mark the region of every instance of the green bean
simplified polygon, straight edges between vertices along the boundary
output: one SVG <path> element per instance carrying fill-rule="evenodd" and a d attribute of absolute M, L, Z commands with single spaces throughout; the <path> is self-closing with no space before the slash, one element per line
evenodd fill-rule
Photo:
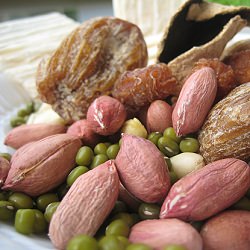
<path fill-rule="evenodd" d="M 44 211 L 44 216 L 47 222 L 50 223 L 52 217 L 60 203 L 61 202 L 53 202 L 49 204 L 46 208 L 45 213 Z"/>
<path fill-rule="evenodd" d="M 140 207 L 139 205 L 138 213 L 141 219 L 145 220 L 148 219 L 157 219 L 159 218 L 160 208 L 159 206 L 155 204 L 141 203 Z"/>
<path fill-rule="evenodd" d="M 8 199 L 15 207 L 15 208 L 20 209 L 33 208 L 33 202 L 32 198 L 27 195 L 23 193 L 17 192 L 15 192 L 11 194 Z"/>
<path fill-rule="evenodd" d="M 99 155 L 95 155 L 90 166 L 91 170 L 92 169 L 105 162 L 108 160 L 109 160 L 107 155 L 105 154 L 97 154 Z"/>
<path fill-rule="evenodd" d="M 56 193 L 47 193 L 45 194 L 44 194 L 38 197 L 36 201 L 37 206 L 39 210 L 44 211 L 45 211 L 46 207 L 51 203 L 54 202 L 58 202 L 59 200 L 59 199 Z"/>
<path fill-rule="evenodd" d="M 67 245 L 66 250 L 98 250 L 98 244 L 95 238 L 92 237 L 87 235 L 77 235 L 70 240 Z"/>
<path fill-rule="evenodd" d="M 9 221 L 13 219 L 15 214 L 15 208 L 13 204 L 11 202 L 7 201 L 0 201 L 0 220 L 3 221 Z"/>
<path fill-rule="evenodd" d="M 78 152 L 76 156 L 76 163 L 81 166 L 88 166 L 90 165 L 92 161 L 94 156 L 94 152 L 93 151 L 90 147 L 86 146 L 81 147 L 78 151 Z"/>
<path fill-rule="evenodd" d="M 78 166 L 72 170 L 69 174 L 67 178 L 67 185 L 70 186 L 72 185 L 77 178 L 88 171 L 90 170 L 85 166 Z"/>
<path fill-rule="evenodd" d="M 126 249 L 127 250 L 153 250 L 153 248 L 150 248 L 152 247 L 145 245 L 147 244 L 137 243 L 132 243 L 134 244 L 130 244 Z"/>
<path fill-rule="evenodd" d="M 179 147 L 180 145 L 180 150 L 183 152 L 192 152 L 194 153 L 198 151 L 199 149 L 199 144 L 197 139 L 193 138 L 185 138 L 182 140 L 181 141 Z"/>
<path fill-rule="evenodd" d="M 160 138 L 164 135 L 160 132 L 153 132 L 149 134 L 147 139 L 149 140 L 157 146 L 159 138 Z"/>
<path fill-rule="evenodd" d="M 108 235 L 122 236 L 127 237 L 129 234 L 130 230 L 128 224 L 121 219 L 119 219 L 112 221 L 107 227 L 105 233 L 108 237 Z"/>
<path fill-rule="evenodd" d="M 119 144 L 112 144 L 114 145 L 110 145 L 107 150 L 106 153 L 109 159 L 115 159 L 118 153 L 120 148 Z"/>
<path fill-rule="evenodd" d="M 107 148 L 108 148 L 106 144 L 104 143 L 98 143 L 94 148 L 94 152 L 96 155 L 99 154 L 106 154 Z"/>
<path fill-rule="evenodd" d="M 179 145 L 175 141 L 168 137 L 164 137 L 164 136 L 160 138 L 159 137 L 158 143 L 158 147 L 163 154 L 169 157 L 171 157 L 178 154 L 179 152 Z"/>
<path fill-rule="evenodd" d="M 166 137 L 167 137 L 173 140 L 179 144 L 181 140 L 181 137 L 177 136 L 175 131 L 173 127 L 168 127 L 170 128 L 166 128 L 163 133 L 163 136 Z"/>
<path fill-rule="evenodd" d="M 9 161 L 11 160 L 11 155 L 8 153 L 0 153 L 0 157 L 2 157 Z"/>
<path fill-rule="evenodd" d="M 35 221 L 33 231 L 34 229 L 34 233 L 40 234 L 46 232 L 48 227 L 47 221 L 46 221 L 43 213 L 37 209 L 34 209 L 35 215 Z"/>
<path fill-rule="evenodd" d="M 123 242 L 120 241 L 116 236 L 112 235 L 107 235 L 109 236 L 105 236 L 100 240 L 98 246 L 99 244 L 99 249 L 102 250 L 125 250 L 125 248 Z"/>
<path fill-rule="evenodd" d="M 32 234 L 34 231 L 34 227 L 36 216 L 34 209 L 21 209 L 17 210 L 15 218 L 15 223 L 14 223 L 16 231 L 22 234 Z"/>

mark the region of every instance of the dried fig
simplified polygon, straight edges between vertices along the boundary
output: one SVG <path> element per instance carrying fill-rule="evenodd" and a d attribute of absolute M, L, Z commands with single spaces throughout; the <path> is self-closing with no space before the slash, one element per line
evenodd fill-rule
<path fill-rule="evenodd" d="M 51 104 L 54 110 L 60 114 L 67 122 L 72 122 L 86 117 L 87 108 L 96 97 L 110 93 L 114 83 L 124 71 L 146 66 L 147 62 L 147 48 L 142 34 L 139 28 L 135 25 L 126 21 L 112 17 L 103 17 L 89 20 L 85 22 L 71 33 L 61 44 L 51 57 L 41 62 L 38 68 L 37 77 L 37 88 L 41 98 L 45 102 Z"/>
<path fill-rule="evenodd" d="M 164 99 L 168 96 L 177 94 L 178 92 L 176 80 L 175 78 L 166 64 L 161 63 L 159 64 L 155 64 L 141 69 L 137 69 L 123 73 L 115 84 L 112 93 L 113 96 L 119 100 L 126 106 L 129 111 L 134 112 L 139 111 L 139 109 L 155 100 L 160 99 Z"/>

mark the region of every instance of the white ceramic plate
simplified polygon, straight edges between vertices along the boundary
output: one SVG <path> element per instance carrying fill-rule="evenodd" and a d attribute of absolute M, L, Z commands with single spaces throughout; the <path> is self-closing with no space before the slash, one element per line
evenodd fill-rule
<path fill-rule="evenodd" d="M 25 236 L 17 233 L 12 225 L 6 224 L 0 222 L 0 249 L 3 250 L 49 250 L 54 249 L 49 239 L 46 235 L 42 236 Z M 11 112 L 7 112 L 9 107 L 8 103 L 2 104 L 1 100 L 6 99 L 1 89 L 0 98 L 1 106 L 0 109 L 0 151 L 4 152 L 5 151 L 11 151 L 3 146 L 3 142 L 5 135 L 8 131 L 10 129 L 9 124 L 9 120 L 12 114 L 16 112 L 16 111 L 22 104 L 26 100 L 28 100 L 24 93 L 18 93 L 16 89 L 13 89 L 15 97 L 15 107 Z M 240 33 L 236 35 L 230 43 L 245 39 L 250 39 L 250 28 L 244 28 Z M 0 75 L 0 90 L 1 88 L 2 81 L 4 81 L 3 76 Z"/>

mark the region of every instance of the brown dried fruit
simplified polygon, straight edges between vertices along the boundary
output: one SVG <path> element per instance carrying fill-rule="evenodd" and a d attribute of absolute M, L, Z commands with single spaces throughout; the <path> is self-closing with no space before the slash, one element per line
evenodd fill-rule
<path fill-rule="evenodd" d="M 214 70 L 216 74 L 217 84 L 218 88 L 217 89 L 216 100 L 219 100 L 223 98 L 233 89 L 238 85 L 234 72 L 231 66 L 227 65 L 222 62 L 217 58 L 205 59 L 204 57 L 194 64 L 194 68 L 192 69 L 192 73 L 203 67 L 209 67 L 213 69 Z"/>
<path fill-rule="evenodd" d="M 52 104 L 53 109 L 61 115 L 67 122 L 71 122 L 85 118 L 88 106 L 96 97 L 110 93 L 114 83 L 124 71 L 146 66 L 147 62 L 147 48 L 142 33 L 136 25 L 113 17 L 102 17 L 92 19 L 85 22 L 75 30 L 62 42 L 60 46 L 48 60 L 45 60 L 39 65 L 37 75 L 37 88 L 41 98 L 45 102 Z"/>
<path fill-rule="evenodd" d="M 203 250 L 226 250 L 224 249 L 231 250 L 248 250 L 250 247 L 250 211 L 238 211 L 240 210 L 230 211 L 230 210 L 221 213 L 218 215 L 208 220 L 202 228 L 200 232 L 203 240 L 204 246 Z"/>
<path fill-rule="evenodd" d="M 170 188 L 170 179 L 167 167 L 165 160 L 163 156 L 156 146 L 150 141 L 140 137 L 127 134 L 123 134 L 121 148 L 115 160 L 120 179 L 125 188 L 133 195 L 137 198 L 145 202 L 153 203 L 157 202 L 161 202 L 165 197 L 167 193 Z"/>
<path fill-rule="evenodd" d="M 224 62 L 232 67 L 233 70 L 235 74 L 236 79 L 239 84 L 250 82 L 250 49 L 246 50 L 240 51 L 224 59 Z"/>
<path fill-rule="evenodd" d="M 90 127 L 86 119 L 85 119 L 74 122 L 69 128 L 68 127 L 67 134 L 68 134 L 76 136 L 81 139 L 81 140 L 84 146 L 85 145 L 93 147 L 101 140 L 100 136 L 93 131 Z"/>
<path fill-rule="evenodd" d="M 66 129 L 65 125 L 59 124 L 24 124 L 26 125 L 19 126 L 11 130 L 7 135 L 4 142 L 6 146 L 7 145 L 13 148 L 17 149 L 26 144 L 35 141 L 37 141 L 49 136 L 62 133 L 65 133 Z"/>
<path fill-rule="evenodd" d="M 206 117 L 214 101 L 216 95 L 217 89 L 217 82 L 214 70 L 208 67 L 203 67 L 192 74 L 185 82 L 178 98 L 177 102 L 174 107 L 172 115 L 172 123 L 177 135 L 186 135 L 198 131 L 203 124 Z"/>
<path fill-rule="evenodd" d="M 75 157 L 78 150 L 81 146 L 81 141 L 77 137 L 66 134 L 58 134 L 50 136 L 38 141 L 27 144 L 16 151 L 11 160 L 11 167 L 6 180 L 2 189 L 24 192 L 32 196 L 37 196 L 54 188 L 63 182 L 70 171 L 75 165 Z"/>
<path fill-rule="evenodd" d="M 151 247 L 155 250 L 164 250 L 166 245 L 175 244 L 180 245 L 185 247 L 185 249 L 192 250 L 202 250 L 202 240 L 198 232 L 189 224 L 177 219 L 163 219 L 159 220 L 145 220 L 140 222 L 136 224 L 132 227 L 131 232 L 129 236 L 129 240 L 133 243 L 143 243 Z"/>
<path fill-rule="evenodd" d="M 1 187 L 5 181 L 7 177 L 10 167 L 10 164 L 8 160 L 2 157 L 0 157 L 0 189 Z"/>
<path fill-rule="evenodd" d="M 209 164 L 198 170 L 183 177 L 172 186 L 161 208 L 160 217 L 161 219 L 168 218 L 178 218 L 183 220 L 192 221 L 192 220 L 196 221 L 203 220 L 211 216 L 212 216 L 230 206 L 240 199 L 250 187 L 250 168 L 246 162 L 232 158 L 226 158 L 228 159 L 219 160 Z"/>
<path fill-rule="evenodd" d="M 115 84 L 112 93 L 112 95 L 123 103 L 129 111 L 135 112 L 139 110 L 139 109 L 155 100 L 160 99 L 164 99 L 168 96 L 177 94 L 178 92 L 176 80 L 175 78 L 166 64 L 161 63 L 159 64 L 155 64 L 141 69 L 137 69 L 123 73 Z"/>
<path fill-rule="evenodd" d="M 103 164 L 84 174 L 75 181 L 59 205 L 51 220 L 49 230 L 49 236 L 54 246 L 58 249 L 66 249 L 67 242 L 73 237 L 80 234 L 84 234 L 92 236 L 95 234 L 105 219 L 109 214 L 114 206 L 118 196 L 119 188 L 119 178 L 113 161 L 108 161 Z"/>
<path fill-rule="evenodd" d="M 225 98 L 216 104 L 210 112 L 199 134 L 198 138 L 200 145 L 200 152 L 206 163 L 229 157 L 238 158 L 246 161 L 250 160 L 250 111 L 250 83 L 246 83 L 237 87 Z"/>
<path fill-rule="evenodd" d="M 89 107 L 87 113 L 87 120 L 88 124 L 92 130 L 96 133 L 101 135 L 105 135 L 105 136 L 114 134 L 120 129 L 124 122 L 126 118 L 126 111 L 124 105 L 116 99 L 109 96 L 100 96 L 93 101 Z"/>

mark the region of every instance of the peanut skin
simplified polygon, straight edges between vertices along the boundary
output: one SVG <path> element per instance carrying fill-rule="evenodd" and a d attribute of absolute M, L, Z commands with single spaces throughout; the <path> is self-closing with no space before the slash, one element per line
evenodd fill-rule
<path fill-rule="evenodd" d="M 109 96 L 102 96 L 98 98 L 97 98 L 93 101 L 88 109 L 87 114 L 87 120 L 90 128 L 96 133 L 101 135 L 105 135 L 105 136 L 114 134 L 120 129 L 126 118 L 126 112 L 125 108 L 122 103 L 121 103 L 117 100 L 116 99 Z"/>
<path fill-rule="evenodd" d="M 79 137 L 84 145 L 90 146 L 93 147 L 100 141 L 100 136 L 95 133 L 94 132 L 90 127 L 86 119 L 82 119 L 73 123 L 68 129 L 66 134 L 70 134 Z"/>
<path fill-rule="evenodd" d="M 5 139 L 4 144 L 16 149 L 17 149 L 26 144 L 30 142 L 37 141 L 52 135 L 58 134 L 67 132 L 66 131 L 66 127 L 64 125 L 60 124 L 24 124 L 26 125 L 19 126 L 11 130 L 7 135 Z"/>
<path fill-rule="evenodd" d="M 147 128 L 148 132 L 161 132 L 163 133 L 165 129 L 172 126 L 172 108 L 169 104 L 164 101 L 160 100 L 155 100 L 157 101 L 152 102 L 148 109 L 147 114 L 146 120 Z"/>
<path fill-rule="evenodd" d="M 136 136 L 127 134 L 123 134 L 122 139 L 122 143 L 121 148 L 115 160 L 120 179 L 125 188 L 133 195 L 137 198 L 145 202 L 153 203 L 163 201 L 170 187 L 170 179 L 166 163 L 164 157 L 153 143 L 143 138 Z"/>
<path fill-rule="evenodd" d="M 232 158 L 219 160 L 209 164 L 194 172 L 189 174 L 178 181 L 172 186 L 161 208 L 160 218 L 177 218 L 188 221 L 195 220 L 203 220 L 221 211 L 230 206 L 240 199 L 246 192 L 250 186 L 250 170 L 249 166 L 246 162 Z"/>
<path fill-rule="evenodd" d="M 189 224 L 177 219 L 163 219 L 159 220 L 145 220 L 140 222 L 136 224 L 132 227 L 131 232 L 129 236 L 129 240 L 133 243 L 142 243 L 146 244 L 150 246 L 155 250 L 163 250 L 166 245 L 173 244 L 177 244 L 185 247 L 189 250 L 202 250 L 202 240 L 198 232 Z"/>
<path fill-rule="evenodd" d="M 102 224 L 111 211 L 117 199 L 119 191 L 119 178 L 113 161 L 108 161 L 103 164 L 77 178 L 77 179 L 73 184 L 70 189 L 61 202 L 52 218 L 49 229 L 49 236 L 54 246 L 59 249 L 65 249 L 68 241 L 73 237 L 79 234 L 85 234 L 93 236 Z"/>
<path fill-rule="evenodd" d="M 185 135 L 191 133 L 196 132 L 200 129 L 203 124 L 206 117 L 215 99 L 217 90 L 217 82 L 215 73 L 213 69 L 208 67 L 204 67 L 194 73 L 187 79 L 182 88 L 176 104 L 172 114 L 172 118 L 173 126 L 178 136 Z"/>
<path fill-rule="evenodd" d="M 37 196 L 50 190 L 56 187 L 63 182 L 71 170 L 75 165 L 75 157 L 78 150 L 81 146 L 81 141 L 77 137 L 66 134 L 59 134 L 50 136 L 38 141 L 29 143 L 18 149 L 13 156 L 11 160 L 11 167 L 3 187 L 1 188 L 4 189 L 26 193 L 32 196 Z"/>
<path fill-rule="evenodd" d="M 223 212 L 212 218 L 208 220 L 202 228 L 200 232 L 204 243 L 204 250 L 226 250 L 224 249 L 231 250 L 250 250 L 250 211 L 236 210 L 232 211 L 228 210 Z"/>

